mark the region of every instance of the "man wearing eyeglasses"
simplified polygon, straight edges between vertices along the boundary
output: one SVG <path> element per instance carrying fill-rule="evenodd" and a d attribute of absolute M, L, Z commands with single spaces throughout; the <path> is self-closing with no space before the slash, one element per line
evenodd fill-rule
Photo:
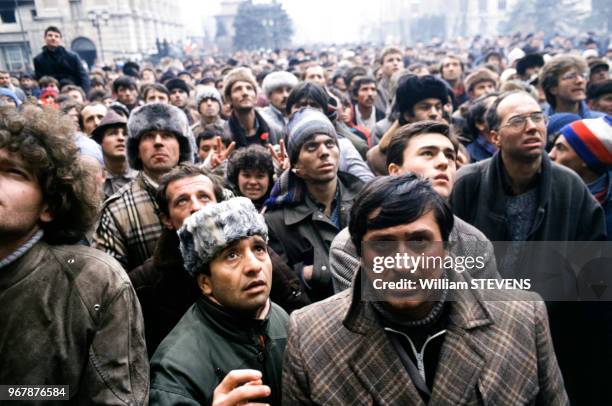
<path fill-rule="evenodd" d="M 558 113 L 566 112 L 580 115 L 581 118 L 595 118 L 603 116 L 602 113 L 590 110 L 586 104 L 586 88 L 589 77 L 587 64 L 583 58 L 575 55 L 558 55 L 545 64 L 540 73 L 539 80 L 549 105 L 545 112 L 549 116 Z"/>
<path fill-rule="evenodd" d="M 546 140 L 546 118 L 536 100 L 526 93 L 518 91 L 501 94 L 487 110 L 486 117 L 492 139 L 499 151 L 491 158 L 459 169 L 451 198 L 452 209 L 456 215 L 479 229 L 492 241 L 587 241 L 604 240 L 606 236 L 604 212 L 581 179 L 574 173 L 551 161 L 544 151 Z M 554 345 L 570 399 L 577 404 L 592 404 L 587 397 L 600 395 L 605 385 L 594 388 L 594 383 L 601 379 L 592 365 L 609 365 L 602 355 L 608 352 L 597 343 L 598 337 L 605 337 L 609 332 L 603 334 L 588 332 L 595 328 L 610 330 L 608 321 L 593 323 L 593 317 L 599 316 L 577 303 L 553 303 L 549 308 Z M 525 255 L 523 249 L 529 249 L 529 244 L 514 243 L 497 261 L 499 273 L 505 278 L 514 276 L 526 268 L 542 270 L 536 277 L 551 274 L 564 281 L 563 264 L 557 256 L 541 261 L 544 253 L 538 252 L 533 255 Z M 534 267 L 533 263 L 541 264 L 542 268 Z M 592 357 L 598 350 L 600 357 Z"/>

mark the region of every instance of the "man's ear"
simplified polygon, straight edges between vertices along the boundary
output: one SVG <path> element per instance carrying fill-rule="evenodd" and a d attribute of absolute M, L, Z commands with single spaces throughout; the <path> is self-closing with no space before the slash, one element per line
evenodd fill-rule
<path fill-rule="evenodd" d="M 210 276 L 202 273 L 197 275 L 197 282 L 198 286 L 203 294 L 206 296 L 211 296 L 212 294 L 212 286 L 210 282 Z"/>
<path fill-rule="evenodd" d="M 388 171 L 389 175 L 397 175 L 400 169 L 398 165 L 394 163 L 390 163 L 388 167 Z"/>
<path fill-rule="evenodd" d="M 499 132 L 494 130 L 490 130 L 492 131 L 489 131 L 489 136 L 490 142 L 494 145 L 499 149 L 501 140 L 500 139 Z"/>
<path fill-rule="evenodd" d="M 554 86 L 549 89 L 550 94 L 552 94 L 554 96 L 558 95 L 557 94 L 558 86 Z"/>
<path fill-rule="evenodd" d="M 160 219 L 163 225 L 169 230 L 174 230 L 174 228 L 170 220 L 169 216 L 168 216 L 164 213 L 160 213 Z"/>
<path fill-rule="evenodd" d="M 49 208 L 47 204 L 45 204 L 41 213 L 39 217 L 39 220 L 44 223 L 48 223 L 52 221 L 54 217 Z"/>

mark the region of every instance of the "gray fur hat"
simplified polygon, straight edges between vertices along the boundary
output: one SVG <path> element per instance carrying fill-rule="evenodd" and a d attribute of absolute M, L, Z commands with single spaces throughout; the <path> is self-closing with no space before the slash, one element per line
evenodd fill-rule
<path fill-rule="evenodd" d="M 257 93 L 257 82 L 250 69 L 245 67 L 238 67 L 240 68 L 235 68 L 228 72 L 225 78 L 224 83 L 224 88 L 223 93 L 226 100 L 230 100 L 231 91 L 234 84 L 239 81 L 243 81 L 249 83 L 253 86 L 253 88 Z"/>
<path fill-rule="evenodd" d="M 213 99 L 218 102 L 220 107 L 224 106 L 219 91 L 215 87 L 209 86 L 205 86 L 197 93 L 195 103 L 196 101 L 196 109 L 200 110 L 199 109 L 200 105 L 204 100 L 209 99 Z"/>
<path fill-rule="evenodd" d="M 251 201 L 244 197 L 236 197 L 216 204 L 210 204 L 188 217 L 178 232 L 181 253 L 184 260 L 184 267 L 190 275 L 194 277 L 201 273 L 205 266 L 230 244 L 237 240 L 259 234 L 267 243 L 268 237 L 268 230 L 263 216 L 259 214 Z"/>
<path fill-rule="evenodd" d="M 297 77 L 293 74 L 289 72 L 283 71 L 279 71 L 275 72 L 272 72 L 266 75 L 262 83 L 262 89 L 265 95 L 269 98 L 271 93 L 276 89 L 282 86 L 287 86 L 291 88 L 295 87 L 298 83 Z"/>
<path fill-rule="evenodd" d="M 307 140 L 316 134 L 324 134 L 329 136 L 338 144 L 337 135 L 334 127 L 326 115 L 317 109 L 309 108 L 303 108 L 292 115 L 288 124 L 287 151 L 290 161 L 292 165 L 296 163 L 302 146 Z"/>
<path fill-rule="evenodd" d="M 188 120 L 184 112 L 178 108 L 169 104 L 155 103 L 151 103 L 140 107 L 132 111 L 127 124 L 128 131 L 127 148 L 127 156 L 130 167 L 136 170 L 143 170 L 142 163 L 139 157 L 139 147 L 140 139 L 143 133 L 149 131 L 167 131 L 175 134 L 179 143 L 180 149 L 179 162 L 193 162 L 193 156 L 191 142 L 189 138 L 190 132 Z"/>

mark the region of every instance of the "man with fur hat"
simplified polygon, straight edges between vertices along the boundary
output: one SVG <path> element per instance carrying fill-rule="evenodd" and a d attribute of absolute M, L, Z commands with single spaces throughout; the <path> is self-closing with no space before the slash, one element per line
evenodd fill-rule
<path fill-rule="evenodd" d="M 551 151 L 549 155 L 552 161 L 567 167 L 576 172 L 587 185 L 590 191 L 604 209 L 606 216 L 606 223 L 608 239 L 612 241 L 612 116 L 607 116 L 595 119 L 586 119 L 573 122 L 564 126 L 555 140 Z"/>
<path fill-rule="evenodd" d="M 258 144 L 264 146 L 268 144 L 275 144 L 282 138 L 282 134 L 273 126 L 269 125 L 265 118 L 255 109 L 257 93 L 257 86 L 256 79 L 248 68 L 241 67 L 233 69 L 228 73 L 225 79 L 224 92 L 224 99 L 231 105 L 232 111 L 230 116 L 224 127 L 227 138 L 236 143 L 236 148 L 241 148 L 251 144 Z"/>
<path fill-rule="evenodd" d="M 349 211 L 355 196 L 364 184 L 360 179 L 350 174 L 338 171 L 340 156 L 337 136 L 333 125 L 323 113 L 311 108 L 305 108 L 294 113 L 288 125 L 287 151 L 292 169 L 283 173 L 275 185 L 267 202 L 266 220 L 270 234 L 270 246 L 281 255 L 307 285 L 307 292 L 311 300 L 321 300 L 333 294 L 333 290 L 329 262 L 329 251 L 331 243 L 337 233 L 346 226 Z"/>
<path fill-rule="evenodd" d="M 151 362 L 151 384 L 150 405 L 191 404 L 219 404 L 223 399 L 229 406 L 260 401 L 273 405 L 281 405 L 281 375 L 288 317 L 285 311 L 270 301 L 272 265 L 266 244 L 268 231 L 264 220 L 248 198 L 238 197 L 220 203 L 207 205 L 186 219 L 179 231 L 180 247 L 186 270 L 195 279 L 201 292 L 195 302 L 158 348 Z"/>
<path fill-rule="evenodd" d="M 496 73 L 486 68 L 481 68 L 472 72 L 466 77 L 465 82 L 466 89 L 470 100 L 471 101 L 475 100 L 484 95 L 495 92 L 497 90 L 498 76 Z"/>
<path fill-rule="evenodd" d="M 522 80 L 526 82 L 532 82 L 537 76 L 541 69 L 545 63 L 543 56 L 538 53 L 526 55 L 516 61 L 516 71 L 520 78 Z"/>
<path fill-rule="evenodd" d="M 192 132 L 196 137 L 203 132 L 205 127 L 209 125 L 214 125 L 222 127 L 225 125 L 225 121 L 221 118 L 220 113 L 223 106 L 223 102 L 219 92 L 214 86 L 201 86 L 196 96 L 196 108 L 200 116 L 200 120 L 192 126 Z"/>
<path fill-rule="evenodd" d="M 399 112 L 398 119 L 383 136 L 378 144 L 369 151 L 367 157 L 368 163 L 375 174 L 380 175 L 388 174 L 386 162 L 386 150 L 396 131 L 405 124 L 426 120 L 443 121 L 443 106 L 449 103 L 450 89 L 442 80 L 430 75 L 420 77 L 412 76 L 400 80 L 396 91 L 394 108 Z"/>
<path fill-rule="evenodd" d="M 131 168 L 140 171 L 135 178 L 104 203 L 92 246 L 110 254 L 117 259 L 128 272 L 140 265 L 152 255 L 155 244 L 162 231 L 162 224 L 158 216 L 159 211 L 154 198 L 156 186 L 161 176 L 168 172 L 180 162 L 193 160 L 192 147 L 187 118 L 181 110 L 171 105 L 156 103 L 152 103 L 141 107 L 133 111 L 128 122 L 127 157 Z"/>
<path fill-rule="evenodd" d="M 283 71 L 269 73 L 264 79 L 262 85 L 262 89 L 270 104 L 260 111 L 270 125 L 275 126 L 279 133 L 285 133 L 288 116 L 286 110 L 287 100 L 292 90 L 298 83 L 298 79 L 292 73 Z"/>
<path fill-rule="evenodd" d="M 105 179 L 103 187 L 105 198 L 108 198 L 136 177 L 137 171 L 129 167 L 127 160 L 126 149 L 127 127 L 127 119 L 123 116 L 119 114 L 113 109 L 109 109 L 99 125 L 92 132 L 91 138 L 101 146 L 104 160 L 105 175 Z"/>

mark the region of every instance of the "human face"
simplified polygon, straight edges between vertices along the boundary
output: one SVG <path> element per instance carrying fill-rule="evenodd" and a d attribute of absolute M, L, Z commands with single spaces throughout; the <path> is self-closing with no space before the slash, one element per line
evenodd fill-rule
<path fill-rule="evenodd" d="M 555 141 L 552 149 L 549 154 L 550 158 L 555 162 L 571 169 L 580 175 L 583 173 L 586 166 L 583 160 L 578 156 L 573 148 L 569 144 L 563 135 L 559 135 Z"/>
<path fill-rule="evenodd" d="M 214 137 L 209 139 L 203 140 L 201 140 L 199 145 L 198 154 L 199 157 L 202 162 L 206 159 L 211 152 L 217 152 L 217 146 L 215 138 Z"/>
<path fill-rule="evenodd" d="M 145 173 L 156 180 L 162 175 L 168 172 L 178 164 L 180 153 L 180 146 L 177 138 L 175 134 L 165 131 L 149 131 L 142 134 L 139 145 L 139 154 Z"/>
<path fill-rule="evenodd" d="M 551 94 L 555 96 L 557 100 L 557 105 L 560 102 L 567 104 L 568 103 L 577 103 L 586 99 L 586 80 L 587 76 L 582 72 L 578 72 L 577 68 L 570 68 L 558 77 L 558 84 L 550 89 Z"/>
<path fill-rule="evenodd" d="M 337 144 L 330 136 L 323 134 L 316 134 L 302 145 L 295 168 L 297 171 L 297 175 L 303 179 L 308 183 L 327 183 L 335 179 L 337 175 L 339 160 L 339 150 Z"/>
<path fill-rule="evenodd" d="M 456 160 L 457 156 L 454 147 L 449 138 L 441 134 L 431 133 L 427 133 L 413 136 L 409 141 L 403 153 L 403 162 L 401 166 L 394 164 L 390 164 L 388 170 L 391 175 L 401 175 L 410 172 L 430 180 L 434 189 L 441 197 L 446 198 L 450 196 L 454 182 L 456 171 Z"/>
<path fill-rule="evenodd" d="M 361 106 L 368 108 L 370 108 L 374 105 L 376 98 L 377 93 L 376 92 L 376 85 L 373 83 L 368 83 L 360 86 L 357 96 L 357 103 Z"/>
<path fill-rule="evenodd" d="M 43 199 L 43 194 L 38 183 L 38 180 L 19 155 L 0 148 L 0 246 L 8 247 L 18 242 L 19 246 L 38 230 L 41 222 L 48 222 L 53 219 Z M 9 253 L 0 248 L 0 260 Z"/>
<path fill-rule="evenodd" d="M 261 236 L 256 235 L 241 239 L 231 244 L 213 259 L 209 264 L 210 275 L 200 274 L 198 278 L 198 283 L 201 290 L 209 299 L 225 308 L 254 318 L 258 317 L 266 307 L 269 297 L 271 285 L 272 266 L 265 241 Z"/>
<path fill-rule="evenodd" d="M 592 103 L 592 107 L 594 110 L 603 112 L 608 115 L 612 115 L 612 93 L 610 93 L 599 97 Z"/>
<path fill-rule="evenodd" d="M 270 180 L 267 173 L 261 170 L 241 169 L 238 175 L 238 186 L 242 195 L 253 201 L 256 201 L 262 198 L 268 190 L 270 184 Z"/>
<path fill-rule="evenodd" d="M 66 114 L 71 120 L 73 122 L 75 130 L 79 131 L 80 129 L 79 118 L 79 114 L 76 109 L 77 108 L 71 108 Z"/>
<path fill-rule="evenodd" d="M 326 87 L 326 83 L 325 72 L 321 66 L 314 66 L 307 69 L 305 73 L 305 76 L 304 80 L 308 82 L 312 82 L 322 87 Z"/>
<path fill-rule="evenodd" d="M 361 240 L 372 245 L 376 242 L 408 242 L 415 245 L 425 245 L 425 249 L 421 250 L 427 257 L 444 256 L 441 232 L 433 211 L 431 209 L 411 223 L 398 225 L 381 229 L 368 230 Z M 385 294 L 384 300 L 385 306 L 394 312 L 413 315 L 417 318 L 425 317 L 437 295 L 434 289 L 412 289 L 407 291 L 395 292 Z M 443 269 L 427 269 L 427 279 L 439 278 L 442 274 Z M 373 249 L 369 249 L 367 244 L 364 253 L 365 263 L 373 263 Z M 378 214 L 378 210 L 374 210 L 368 217 L 372 220 Z M 422 279 L 424 273 L 417 270 L 414 275 Z M 406 272 L 403 270 L 387 270 L 391 272 Z M 401 277 L 410 277 L 408 274 Z"/>
<path fill-rule="evenodd" d="M 67 93 L 67 95 L 73 100 L 79 103 L 84 103 L 84 100 L 82 95 L 79 91 L 75 90 L 72 90 Z"/>
<path fill-rule="evenodd" d="M 339 90 L 342 92 L 344 92 L 347 90 L 347 86 L 346 85 L 343 77 L 338 77 L 334 83 L 334 86 Z"/>
<path fill-rule="evenodd" d="M 492 82 L 488 81 L 484 81 L 484 82 L 477 83 L 473 88 L 473 89 L 470 93 L 471 98 L 474 100 L 483 95 L 495 92 L 495 84 Z"/>
<path fill-rule="evenodd" d="M 496 147 L 501 150 L 503 159 L 513 159 L 519 161 L 530 161 L 540 158 L 544 149 L 546 137 L 546 122 L 542 115 L 542 110 L 536 101 L 529 95 L 522 93 L 517 93 L 506 97 L 497 107 L 497 113 L 500 120 L 500 125 L 498 129 L 490 131 L 492 140 Z M 523 121 L 527 117 L 523 125 L 518 125 L 517 122 Z"/>
<path fill-rule="evenodd" d="M 443 116 L 443 106 L 442 102 L 438 99 L 432 98 L 427 98 L 416 103 L 413 108 L 413 116 L 408 113 L 405 113 L 405 118 L 410 122 L 416 122 L 426 120 L 433 120 L 438 121 L 442 120 Z"/>
<path fill-rule="evenodd" d="M 83 125 L 83 131 L 89 136 L 93 131 L 99 124 L 106 114 L 107 108 L 99 103 L 95 105 L 86 106 L 82 109 L 81 114 Z"/>
<path fill-rule="evenodd" d="M 202 101 L 199 106 L 199 111 L 202 117 L 207 118 L 214 118 L 218 117 L 220 112 L 220 108 L 221 108 L 219 104 L 216 100 L 211 98 L 207 98 Z"/>
<path fill-rule="evenodd" d="M 116 95 L 117 100 L 123 104 L 129 107 L 134 106 L 137 101 L 138 93 L 137 89 L 128 87 L 122 86 L 118 88 Z"/>
<path fill-rule="evenodd" d="M 161 215 L 161 219 L 167 229 L 174 230 L 179 230 L 185 219 L 208 204 L 217 202 L 214 192 L 214 187 L 212 181 L 206 176 L 202 174 L 191 177 L 183 178 L 169 183 L 166 190 L 166 197 L 168 204 L 168 216 L 163 213 Z"/>
<path fill-rule="evenodd" d="M 104 157 L 114 160 L 120 159 L 125 160 L 126 158 L 126 128 L 122 126 L 117 126 L 106 129 L 103 136 L 101 145 Z"/>
<path fill-rule="evenodd" d="M 0 73 L 0 87 L 7 88 L 10 86 L 10 77 L 9 73 L 3 73 Z"/>
<path fill-rule="evenodd" d="M 35 85 L 34 80 L 28 77 L 22 77 L 24 78 L 20 79 L 20 86 L 24 89 L 31 89 L 35 87 Z M 0 74 L 0 78 L 2 75 L 3 74 Z"/>
<path fill-rule="evenodd" d="M 156 80 L 154 72 L 153 72 L 149 70 L 145 70 L 142 72 L 142 76 L 141 83 L 143 84 L 150 83 L 154 83 Z"/>
<path fill-rule="evenodd" d="M 61 44 L 61 34 L 56 32 L 50 31 L 48 31 L 45 35 L 44 39 L 46 47 L 53 49 L 59 47 Z"/>
<path fill-rule="evenodd" d="M 463 73 L 462 70 L 460 61 L 455 58 L 450 57 L 446 57 L 443 61 L 442 66 L 442 78 L 449 81 L 455 81 L 459 79 Z"/>
<path fill-rule="evenodd" d="M 270 95 L 270 102 L 273 106 L 279 110 L 284 113 L 286 108 L 287 99 L 292 89 L 291 87 L 287 86 L 280 86 L 272 91 Z"/>
<path fill-rule="evenodd" d="M 591 72 L 590 77 L 590 83 L 596 83 L 604 81 L 609 79 L 610 78 L 609 74 L 609 70 L 604 66 L 599 66 L 601 67 L 596 68 Z"/>
<path fill-rule="evenodd" d="M 292 104 L 291 110 L 291 114 L 292 114 L 300 110 L 301 108 L 306 107 L 310 107 L 314 109 L 316 109 L 322 112 L 323 111 L 322 107 L 313 100 L 309 99 L 300 99 L 300 100 L 293 105 Z"/>
<path fill-rule="evenodd" d="M 159 103 L 168 104 L 169 100 L 169 97 L 165 93 L 158 91 L 154 89 L 151 89 L 147 94 L 145 101 L 146 104 L 155 103 Z"/>
<path fill-rule="evenodd" d="M 232 108 L 238 111 L 249 111 L 254 108 L 255 104 L 256 97 L 256 93 L 255 89 L 251 83 L 244 81 L 237 81 L 232 85 L 230 96 Z"/>
<path fill-rule="evenodd" d="M 181 89 L 175 88 L 170 93 L 170 104 L 171 104 L 177 107 L 182 108 L 187 104 L 188 95 L 185 91 Z"/>
<path fill-rule="evenodd" d="M 397 53 L 393 53 L 385 56 L 383 60 L 382 68 L 382 72 L 385 77 L 390 78 L 392 74 L 404 68 L 404 66 L 401 54 Z"/>

